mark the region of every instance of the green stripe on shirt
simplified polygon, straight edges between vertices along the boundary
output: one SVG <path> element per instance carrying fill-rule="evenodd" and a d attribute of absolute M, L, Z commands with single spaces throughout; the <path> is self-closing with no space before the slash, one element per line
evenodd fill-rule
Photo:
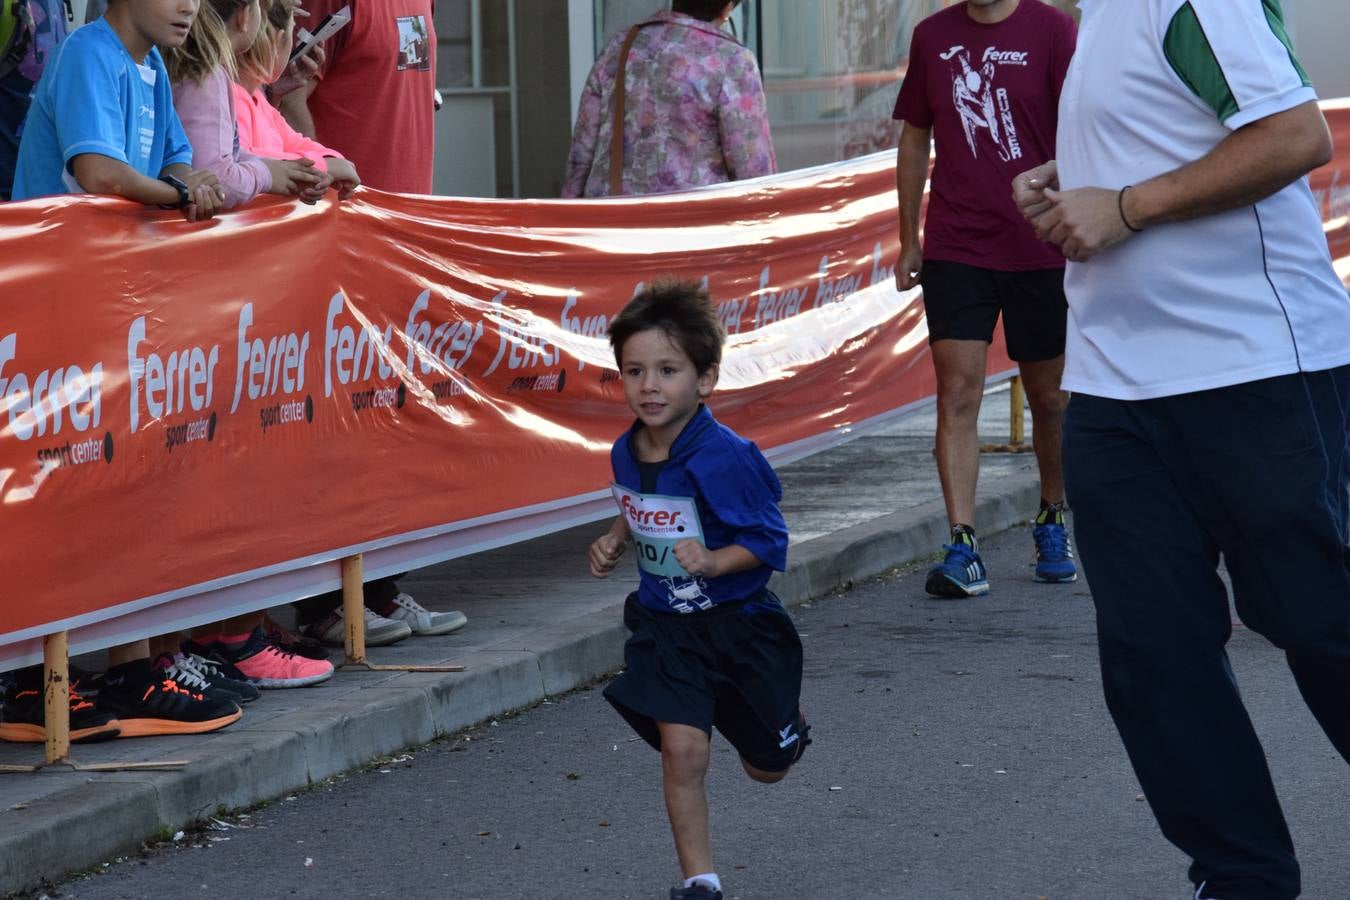
<path fill-rule="evenodd" d="M 1306 72 L 1298 60 L 1293 50 L 1291 42 L 1284 24 L 1280 0 L 1263 0 L 1266 17 L 1272 31 L 1284 46 L 1289 55 L 1290 61 L 1299 75 L 1304 86 L 1311 88 L 1312 84 Z"/>
<path fill-rule="evenodd" d="M 1164 39 L 1163 47 L 1166 58 L 1176 74 L 1213 111 L 1221 122 L 1240 111 L 1239 106 L 1218 60 L 1191 3 L 1187 1 L 1173 16 Z M 1286 49 L 1291 63 L 1305 86 L 1311 86 L 1310 80 L 1295 55 L 1284 22 L 1280 0 L 1261 0 L 1266 19 L 1274 35 Z"/>
<path fill-rule="evenodd" d="M 1213 109 L 1221 122 L 1240 111 L 1238 104 L 1191 3 L 1187 2 L 1176 12 L 1168 26 L 1163 45 L 1165 56 L 1178 77 L 1207 105 Z"/>

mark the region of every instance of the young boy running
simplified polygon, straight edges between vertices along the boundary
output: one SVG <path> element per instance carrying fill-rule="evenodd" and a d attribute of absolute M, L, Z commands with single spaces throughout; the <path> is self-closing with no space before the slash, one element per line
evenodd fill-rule
<path fill-rule="evenodd" d="M 609 336 L 621 373 L 626 399 L 638 420 L 613 446 L 614 493 L 622 514 L 588 551 L 592 575 L 605 578 L 616 566 L 631 537 L 640 569 L 639 589 L 627 598 L 623 619 L 632 633 L 625 649 L 626 670 L 605 691 L 606 698 L 662 757 L 664 796 L 685 883 L 671 890 L 671 900 L 721 900 L 721 883 L 713 868 L 704 782 L 713 725 L 733 744 L 749 777 L 768 784 L 781 780 L 811 741 L 799 705 L 803 650 L 790 616 L 766 586 L 772 571 L 786 567 L 787 529 L 777 504 L 781 497 L 780 481 L 755 445 L 716 421 L 703 402 L 715 389 L 725 334 L 707 291 L 694 282 L 659 282 L 636 296 L 609 325 Z"/>

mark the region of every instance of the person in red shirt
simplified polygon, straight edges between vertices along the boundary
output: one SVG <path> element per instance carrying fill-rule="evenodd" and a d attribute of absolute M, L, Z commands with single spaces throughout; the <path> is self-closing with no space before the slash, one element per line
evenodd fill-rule
<path fill-rule="evenodd" d="M 325 43 L 316 77 L 281 97 L 278 105 L 293 129 L 338 152 L 357 167 L 363 186 L 389 192 L 431 194 L 433 178 L 436 40 L 432 0 L 303 0 L 306 27 L 314 32 L 328 15 L 347 7 L 351 21 Z M 367 645 L 384 645 L 414 635 L 442 635 L 461 629 L 468 621 L 461 611 L 429 611 L 400 589 L 394 578 L 379 578 L 364 585 Z M 309 637 L 340 647 L 345 629 L 340 593 L 330 593 L 298 602 L 297 621 Z"/>
<path fill-rule="evenodd" d="M 965 0 L 927 18 L 915 30 L 894 117 L 902 122 L 897 169 L 901 249 L 895 275 L 901 292 L 921 284 L 937 381 L 937 462 L 952 531 L 944 562 L 929 571 L 926 589 L 936 596 L 963 597 L 984 594 L 990 588 L 973 527 L 979 459 L 977 420 L 985 382 L 987 348 L 1001 312 L 1010 357 L 1018 362 L 1033 417 L 1033 441 L 1041 476 L 1042 500 L 1034 531 L 1037 550 L 1036 581 L 1069 583 L 1078 577 L 1063 515 L 1064 489 L 1060 458 L 1060 421 L 1068 399 L 1061 389 L 1067 307 L 1063 291 L 1064 259 L 1056 247 L 1041 241 L 1021 216 L 1008 187 L 1015 175 L 1054 157 L 1059 94 L 1077 37 L 1073 19 L 1038 0 Z M 920 236 L 920 212 L 932 143 L 937 146 L 926 221 Z"/>
<path fill-rule="evenodd" d="M 307 27 L 315 30 L 327 15 L 347 6 L 352 21 L 324 44 L 324 59 L 314 80 L 282 97 L 279 106 L 295 130 L 339 151 L 358 168 L 364 185 L 388 192 L 431 194 L 433 177 L 436 37 L 434 29 L 432 0 L 304 0 Z"/>

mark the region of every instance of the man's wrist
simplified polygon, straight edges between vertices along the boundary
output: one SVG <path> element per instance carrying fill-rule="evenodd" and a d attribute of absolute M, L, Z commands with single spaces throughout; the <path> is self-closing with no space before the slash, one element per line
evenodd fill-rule
<path fill-rule="evenodd" d="M 1117 195 L 1117 207 L 1122 222 L 1131 233 L 1141 233 L 1144 229 L 1142 224 L 1136 224 L 1136 219 L 1129 208 L 1132 185 L 1126 185 L 1120 189 Z"/>

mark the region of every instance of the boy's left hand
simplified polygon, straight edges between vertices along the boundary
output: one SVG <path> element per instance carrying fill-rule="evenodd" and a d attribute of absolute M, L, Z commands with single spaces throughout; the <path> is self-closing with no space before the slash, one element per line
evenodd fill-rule
<path fill-rule="evenodd" d="M 184 218 L 190 222 L 210 220 L 224 205 L 224 190 L 215 174 L 205 169 L 190 172 L 183 179 L 189 193 L 190 201 L 181 211 Z"/>
<path fill-rule="evenodd" d="M 702 544 L 692 538 L 679 541 L 675 546 L 674 551 L 677 562 L 691 575 L 711 577 L 716 577 L 719 573 L 719 569 L 716 556 Z"/>

